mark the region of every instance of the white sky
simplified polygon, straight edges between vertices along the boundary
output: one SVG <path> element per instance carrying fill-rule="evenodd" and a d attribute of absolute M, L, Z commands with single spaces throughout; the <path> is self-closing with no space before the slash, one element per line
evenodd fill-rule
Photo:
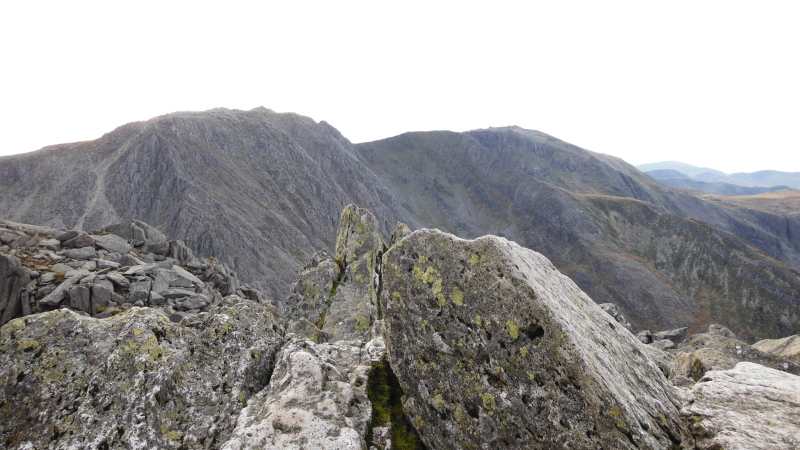
<path fill-rule="evenodd" d="M 591 150 L 616 155 L 633 164 L 671 159 L 730 172 L 769 169 L 800 172 L 800 1 L 674 1 L 427 2 L 343 1 L 309 2 L 284 0 L 271 2 L 85 1 L 30 2 L 4 1 L 0 11 L 0 154 L 28 152 L 50 144 L 94 139 L 122 124 L 180 110 L 202 110 L 218 107 L 245 109 L 262 106 L 281 112 L 295 112 L 331 123 L 353 142 L 371 141 L 410 131 L 441 129 L 459 131 L 492 126 L 516 125 L 536 129 Z"/>

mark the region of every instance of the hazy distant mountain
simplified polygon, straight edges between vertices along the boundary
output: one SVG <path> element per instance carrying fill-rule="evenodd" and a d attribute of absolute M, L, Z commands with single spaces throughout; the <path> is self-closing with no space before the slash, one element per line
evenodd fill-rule
<path fill-rule="evenodd" d="M 457 133 L 445 131 L 407 134 L 355 146 L 330 125 L 294 114 L 279 114 L 262 108 L 249 111 L 214 110 L 195 113 L 176 113 L 121 127 L 95 141 L 54 146 L 29 154 L 0 158 L 0 217 L 21 222 L 62 227 L 90 229 L 133 217 L 145 220 L 175 238 L 183 238 L 198 256 L 214 254 L 237 270 L 239 278 L 262 289 L 281 301 L 299 268 L 306 263 L 316 249 L 333 249 L 340 209 L 352 202 L 373 210 L 385 235 L 401 220 L 414 228 L 434 226 L 466 238 L 489 234 L 501 234 L 545 255 L 598 302 L 616 302 L 637 326 L 657 329 L 721 322 L 744 336 L 775 337 L 799 331 L 800 253 L 800 219 L 778 207 L 726 201 L 663 185 L 618 158 L 590 152 L 539 132 L 512 127 Z M 779 197 L 768 204 L 782 204 Z"/>
<path fill-rule="evenodd" d="M 730 187 L 713 184 L 690 183 L 672 180 L 663 182 L 672 186 L 696 188 L 708 193 L 727 195 L 746 195 L 773 191 L 783 189 L 800 189 L 800 173 L 781 172 L 772 170 L 749 173 L 742 173 L 726 174 L 715 169 L 701 168 L 687 164 L 673 161 L 644 164 L 635 167 L 659 180 L 675 178 L 689 178 L 693 180 L 709 183 L 722 183 L 736 186 L 770 188 L 766 190 L 755 189 L 751 190 L 741 190 Z"/>
<path fill-rule="evenodd" d="M 650 163 L 634 166 L 642 172 L 648 172 L 658 170 L 674 170 L 689 176 L 693 176 L 700 173 L 707 172 L 714 173 L 725 176 L 725 173 L 711 168 L 703 168 L 680 162 L 674 161 L 663 161 L 665 162 Z"/>
<path fill-rule="evenodd" d="M 671 186 L 686 188 L 697 189 L 707 193 L 719 195 L 752 195 L 781 190 L 792 189 L 788 186 L 758 187 L 754 186 L 750 187 L 727 183 L 719 182 L 709 182 L 690 177 L 680 172 L 670 169 L 663 169 L 646 172 L 645 173 L 656 179 L 661 183 Z M 707 171 L 695 177 L 700 175 L 709 174 Z"/>

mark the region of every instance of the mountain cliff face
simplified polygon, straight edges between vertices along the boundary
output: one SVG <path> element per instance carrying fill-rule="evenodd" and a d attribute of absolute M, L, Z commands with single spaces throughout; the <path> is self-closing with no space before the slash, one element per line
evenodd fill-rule
<path fill-rule="evenodd" d="M 385 239 L 399 219 L 414 228 L 436 227 L 471 239 L 488 233 L 504 236 L 543 253 L 596 301 L 616 303 L 638 327 L 659 329 L 722 322 L 744 337 L 779 337 L 796 331 L 800 313 L 797 294 L 800 277 L 800 222 L 790 213 L 745 202 L 730 201 L 664 186 L 617 158 L 589 152 L 538 132 L 511 127 L 459 133 L 447 132 L 409 133 L 389 139 L 354 146 L 330 125 L 293 114 L 278 114 L 262 108 L 249 111 L 214 110 L 197 113 L 177 113 L 123 126 L 95 141 L 49 147 L 31 154 L 0 158 L 0 218 L 49 226 L 89 230 L 125 220 L 142 219 L 171 236 L 183 236 L 190 249 L 199 256 L 215 255 L 235 269 L 239 277 L 281 304 L 298 269 L 318 250 L 334 251 L 340 209 L 353 201 L 374 212 L 379 234 Z M 683 258 L 671 248 L 689 252 Z M 705 263 L 716 261 L 713 271 Z"/>

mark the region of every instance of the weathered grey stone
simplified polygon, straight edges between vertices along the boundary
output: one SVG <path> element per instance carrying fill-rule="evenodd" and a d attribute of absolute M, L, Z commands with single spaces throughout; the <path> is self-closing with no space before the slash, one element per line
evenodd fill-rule
<path fill-rule="evenodd" d="M 154 306 L 157 306 L 164 305 L 166 301 L 165 297 L 164 297 L 157 292 L 155 291 L 151 291 L 150 294 L 150 304 Z"/>
<path fill-rule="evenodd" d="M 191 250 L 185 245 L 183 241 L 179 240 L 170 241 L 170 246 L 168 256 L 174 258 L 180 262 L 183 263 L 187 262 L 194 258 Z"/>
<path fill-rule="evenodd" d="M 753 347 L 762 351 L 775 354 L 789 361 L 800 364 L 800 335 L 795 335 L 780 339 L 772 339 L 764 340 L 754 343 Z"/>
<path fill-rule="evenodd" d="M 111 301 L 114 290 L 112 282 L 108 280 L 101 280 L 93 284 L 95 285 L 91 288 L 92 294 L 92 309 L 93 307 L 92 315 L 95 315 L 99 313 L 101 308 L 107 307 Z"/>
<path fill-rule="evenodd" d="M 170 281 L 170 286 L 179 286 L 178 282 L 183 284 L 180 280 L 188 280 L 191 284 L 188 286 L 182 286 L 185 287 L 190 287 L 194 285 L 201 288 L 204 287 L 204 282 L 191 273 L 180 266 L 176 265 L 172 265 L 171 268 L 175 275 L 175 278 Z"/>
<path fill-rule="evenodd" d="M 74 248 L 93 247 L 95 242 L 93 238 L 87 234 L 81 232 L 79 235 L 73 238 L 62 243 L 63 248 Z"/>
<path fill-rule="evenodd" d="M 365 350 L 344 341 L 337 344 L 326 343 L 317 345 L 305 339 L 294 339 L 283 347 L 277 358 L 275 371 L 268 387 L 253 397 L 241 412 L 231 438 L 222 446 L 222 450 L 273 449 L 359 450 L 366 448 L 364 438 L 372 410 L 366 391 L 370 362 Z"/>
<path fill-rule="evenodd" d="M 96 262 L 97 264 L 97 268 L 101 270 L 104 269 L 110 268 L 111 269 L 116 269 L 121 267 L 119 263 L 109 260 L 102 259 L 98 259 Z"/>
<path fill-rule="evenodd" d="M 151 263 L 145 263 L 129 267 L 122 275 L 128 276 L 135 275 L 154 274 L 158 268 L 157 264 Z"/>
<path fill-rule="evenodd" d="M 407 396 L 403 408 L 428 448 L 667 448 L 691 443 L 691 436 L 678 417 L 680 399 L 636 337 L 605 313 L 568 278 L 558 272 L 544 256 L 492 235 L 468 242 L 437 230 L 418 230 L 387 251 L 383 258 L 382 310 L 387 326 L 387 346 L 393 370 Z"/>
<path fill-rule="evenodd" d="M 687 336 L 688 327 L 685 327 L 675 329 L 663 331 L 653 334 L 653 342 L 660 340 L 667 339 L 671 341 L 677 345 L 681 343 Z"/>
<path fill-rule="evenodd" d="M 49 307 L 58 306 L 68 294 L 69 290 L 83 278 L 83 275 L 76 275 L 66 279 L 52 292 L 45 297 L 39 300 L 38 304 Z"/>
<path fill-rule="evenodd" d="M 105 275 L 107 279 L 111 281 L 122 289 L 127 290 L 130 288 L 130 283 L 128 279 L 120 273 L 116 271 L 111 271 L 113 272 L 109 272 Z"/>
<path fill-rule="evenodd" d="M 177 299 L 175 303 L 178 310 L 181 311 L 200 310 L 205 308 L 210 305 L 210 300 L 206 295 L 202 294 L 194 294 L 189 297 L 185 297 Z"/>
<path fill-rule="evenodd" d="M 149 293 L 151 290 L 152 284 L 151 280 L 147 279 L 146 280 L 137 282 L 131 283 L 130 288 L 130 293 L 129 300 L 132 304 L 138 301 L 141 301 L 146 304 L 149 300 Z"/>
<path fill-rule="evenodd" d="M 642 348 L 644 349 L 646 354 L 654 361 L 659 369 L 665 377 L 669 377 L 676 359 L 676 356 L 670 353 L 650 345 L 644 345 Z"/>
<path fill-rule="evenodd" d="M 166 255 L 169 253 L 170 245 L 170 241 L 157 241 L 153 242 L 148 242 L 142 246 L 142 253 L 151 253 L 157 255 Z"/>
<path fill-rule="evenodd" d="M 70 306 L 79 310 L 89 313 L 93 313 L 91 302 L 90 292 L 89 288 L 83 285 L 76 285 L 71 288 L 69 292 Z"/>
<path fill-rule="evenodd" d="M 14 242 L 21 237 L 22 237 L 22 234 L 11 231 L 6 231 L 0 234 L 0 242 L 1 242 L 6 245 L 11 243 Z"/>
<path fill-rule="evenodd" d="M 800 377 L 748 362 L 739 362 L 733 369 L 722 371 L 709 371 L 694 387 L 688 403 L 680 412 L 696 437 L 698 449 L 719 449 L 738 450 L 761 449 L 787 449 L 800 448 Z"/>
<path fill-rule="evenodd" d="M 42 247 L 46 248 L 53 251 L 58 251 L 60 248 L 60 242 L 59 240 L 50 238 L 52 239 L 43 239 L 39 241 L 39 245 Z"/>
<path fill-rule="evenodd" d="M 67 278 L 72 278 L 70 277 L 80 276 L 81 280 L 87 276 L 89 276 L 91 272 L 89 270 L 83 269 L 78 269 L 74 270 L 66 271 L 65 276 Z"/>
<path fill-rule="evenodd" d="M 644 330 L 637 333 L 636 334 L 637 339 L 638 339 L 644 344 L 649 344 L 653 342 L 652 334 L 651 334 L 650 330 Z"/>
<path fill-rule="evenodd" d="M 77 260 L 87 260 L 96 257 L 96 253 L 93 246 L 87 246 L 85 247 L 69 249 L 64 251 L 64 255 L 69 258 Z"/>
<path fill-rule="evenodd" d="M 615 319 L 619 323 L 629 330 L 633 331 L 633 327 L 619 310 L 618 306 L 612 303 L 605 303 L 597 305 L 605 312 Z"/>
<path fill-rule="evenodd" d="M 29 272 L 17 257 L 0 254 L 0 325 L 4 324 L 13 319 L 22 315 L 23 301 L 22 296 L 31 280 Z"/>
<path fill-rule="evenodd" d="M 195 295 L 195 292 L 190 290 L 177 288 L 170 288 L 158 293 L 166 298 L 175 299 L 185 297 L 189 297 Z"/>
<path fill-rule="evenodd" d="M 341 262 L 344 269 L 343 277 L 345 281 L 337 286 L 326 315 L 322 330 L 332 342 L 342 339 L 354 339 L 369 340 L 371 327 L 374 320 L 378 318 L 377 279 L 377 259 L 383 247 L 376 219 L 368 210 L 349 205 L 341 212 L 340 225 L 336 243 L 336 260 Z"/>
<path fill-rule="evenodd" d="M 159 293 L 164 291 L 170 287 L 170 280 L 175 276 L 173 271 L 157 268 L 154 275 L 153 282 L 152 291 Z"/>
<path fill-rule="evenodd" d="M 390 242 L 390 246 L 392 246 L 399 242 L 405 237 L 411 234 L 410 228 L 404 223 L 398 222 L 396 226 L 391 235 Z"/>
<path fill-rule="evenodd" d="M 0 437 L 5 448 L 144 449 L 219 448 L 230 436 L 239 412 L 269 381 L 274 365 L 274 355 L 283 342 L 274 328 L 273 318 L 265 307 L 247 300 L 230 297 L 210 313 L 198 315 L 195 326 L 183 328 L 152 308 L 136 308 L 113 315 L 109 307 L 107 319 L 83 317 L 64 309 L 10 321 L 0 332 L 0 379 L 10 381 L 0 386 Z"/>
<path fill-rule="evenodd" d="M 122 254 L 117 262 L 124 267 L 129 267 L 142 265 L 147 264 L 141 260 L 136 258 L 129 254 Z"/>
<path fill-rule="evenodd" d="M 65 273 L 73 269 L 72 268 L 72 267 L 65 264 L 59 263 L 55 264 L 50 268 L 51 272 L 58 273 Z"/>
<path fill-rule="evenodd" d="M 323 324 L 327 313 L 328 303 L 335 293 L 340 281 L 340 266 L 328 256 L 326 252 L 318 252 L 301 271 L 292 287 L 289 295 L 284 303 L 284 313 L 291 323 L 286 327 L 292 332 L 317 342 L 321 335 L 315 324 Z"/>
<path fill-rule="evenodd" d="M 65 242 L 70 240 L 76 237 L 80 234 L 80 232 L 76 230 L 69 230 L 57 236 L 56 239 L 60 242 Z"/>
<path fill-rule="evenodd" d="M 114 234 L 100 236 L 95 238 L 95 245 L 110 252 L 128 253 L 133 248 L 125 239 Z"/>
<path fill-rule="evenodd" d="M 719 324 L 710 324 L 708 332 L 712 334 L 715 334 L 734 339 L 738 339 L 736 335 L 731 330 L 726 327 Z"/>
<path fill-rule="evenodd" d="M 676 345 L 672 340 L 668 339 L 661 339 L 657 340 L 654 340 L 650 345 L 660 350 L 665 350 L 672 349 L 676 347 Z"/>

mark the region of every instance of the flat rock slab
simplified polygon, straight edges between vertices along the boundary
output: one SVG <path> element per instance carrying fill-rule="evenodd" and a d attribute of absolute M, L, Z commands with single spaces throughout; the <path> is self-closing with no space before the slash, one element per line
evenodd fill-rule
<path fill-rule="evenodd" d="M 692 431 L 697 437 L 697 449 L 749 450 L 754 449 L 800 449 L 800 376 L 790 374 L 749 362 L 740 362 L 733 369 L 722 371 L 709 371 L 694 387 L 688 403 L 680 413 L 691 426 Z"/>
<path fill-rule="evenodd" d="M 772 339 L 764 340 L 754 343 L 753 347 L 765 352 L 773 353 L 789 361 L 800 364 L 800 335 L 795 335 L 780 339 Z"/>
<path fill-rule="evenodd" d="M 64 255 L 69 258 L 77 260 L 86 260 L 91 259 L 96 257 L 96 253 L 93 246 L 86 246 L 84 247 L 66 250 L 64 251 Z"/>
<path fill-rule="evenodd" d="M 636 337 L 603 311 L 567 277 L 558 272 L 546 257 L 501 238 L 488 236 L 470 242 L 436 230 L 418 230 L 390 249 L 383 257 L 382 312 L 387 325 L 387 344 L 391 365 L 406 395 L 404 410 L 428 448 L 605 448 L 612 449 L 645 448 L 662 449 L 691 444 L 691 435 L 679 418 L 680 399 Z"/>
<path fill-rule="evenodd" d="M 125 239 L 114 234 L 107 234 L 109 235 L 100 236 L 95 238 L 95 245 L 111 252 L 126 253 L 131 251 L 132 247 Z"/>

